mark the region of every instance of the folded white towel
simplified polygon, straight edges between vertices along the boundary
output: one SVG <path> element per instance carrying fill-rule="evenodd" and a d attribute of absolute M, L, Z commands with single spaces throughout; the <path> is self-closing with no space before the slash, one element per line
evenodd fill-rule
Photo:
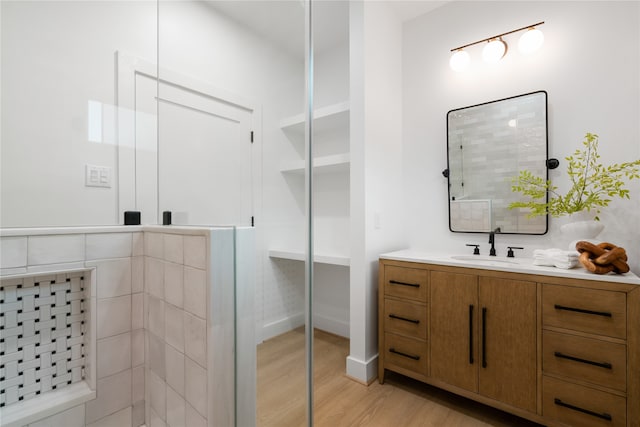
<path fill-rule="evenodd" d="M 575 267 L 578 263 L 579 253 L 576 251 L 566 251 L 555 248 L 543 250 L 539 249 L 534 251 L 534 260 L 532 264 L 542 266 L 552 266 L 557 268 L 568 269 Z"/>

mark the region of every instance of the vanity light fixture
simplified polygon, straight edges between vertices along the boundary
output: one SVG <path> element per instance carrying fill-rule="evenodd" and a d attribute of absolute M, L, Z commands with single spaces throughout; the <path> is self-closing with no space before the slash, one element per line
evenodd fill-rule
<path fill-rule="evenodd" d="M 543 33 L 535 27 L 544 24 L 544 20 L 540 22 L 471 43 L 452 49 L 453 54 L 450 59 L 450 67 L 455 71 L 463 71 L 470 65 L 470 56 L 464 49 L 482 43 L 487 42 L 482 53 L 483 60 L 488 63 L 497 63 L 505 56 L 508 50 L 508 46 L 502 37 L 525 30 L 527 31 L 521 36 L 518 46 L 521 53 L 528 54 L 533 52 L 541 47 L 544 41 Z"/>

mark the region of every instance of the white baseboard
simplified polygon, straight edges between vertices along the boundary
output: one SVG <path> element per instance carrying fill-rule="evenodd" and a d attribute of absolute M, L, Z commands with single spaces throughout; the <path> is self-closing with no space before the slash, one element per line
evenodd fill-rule
<path fill-rule="evenodd" d="M 320 315 L 316 313 L 314 316 L 314 328 L 347 338 L 349 338 L 350 329 L 349 327 L 349 323 L 344 321 L 338 320 L 325 316 Z"/>
<path fill-rule="evenodd" d="M 359 360 L 350 356 L 347 357 L 346 362 L 346 375 L 362 383 L 368 384 L 375 379 L 377 375 L 378 359 L 378 354 L 365 361 Z"/>
<path fill-rule="evenodd" d="M 304 325 L 304 313 L 301 312 L 285 318 L 272 322 L 264 324 L 260 336 L 259 342 L 269 339 Z"/>

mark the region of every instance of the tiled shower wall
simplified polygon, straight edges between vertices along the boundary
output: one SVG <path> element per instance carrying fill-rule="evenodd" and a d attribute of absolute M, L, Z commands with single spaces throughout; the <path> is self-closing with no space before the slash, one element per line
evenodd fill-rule
<path fill-rule="evenodd" d="M 202 235 L 186 235 L 149 232 L 145 234 L 145 298 L 147 310 L 146 322 L 147 342 L 147 422 L 151 425 L 177 427 L 182 426 L 203 427 L 207 425 L 207 268 L 207 238 Z"/>
<path fill-rule="evenodd" d="M 233 425 L 236 394 L 238 398 L 238 425 L 255 425 L 255 365 L 254 270 L 255 244 L 253 228 L 187 228 L 147 226 L 143 227 L 110 227 L 101 232 L 85 233 L 75 230 L 61 230 L 59 235 L 42 235 L 42 231 L 26 236 L 2 234 L 0 264 L 3 277 L 33 273 L 90 269 L 95 278 L 95 288 L 90 289 L 90 298 L 96 300 L 97 358 L 97 398 L 28 425 L 32 426 L 99 427 L 137 427 L 143 424 L 162 427 L 222 425 Z M 234 354 L 242 368 L 234 382 Z"/>
<path fill-rule="evenodd" d="M 96 298 L 96 319 L 97 349 L 96 354 L 97 398 L 32 424 L 29 426 L 63 426 L 67 427 L 94 426 L 138 426 L 144 423 L 144 356 L 143 311 L 143 273 L 144 267 L 143 248 L 143 234 L 140 227 L 115 227 L 109 232 L 103 229 L 98 232 L 72 230 L 61 230 L 59 234 L 42 235 L 35 231 L 28 235 L 6 236 L 5 232 L 0 239 L 0 268 L 3 276 L 95 268 L 95 288 L 90 290 L 90 296 Z"/>

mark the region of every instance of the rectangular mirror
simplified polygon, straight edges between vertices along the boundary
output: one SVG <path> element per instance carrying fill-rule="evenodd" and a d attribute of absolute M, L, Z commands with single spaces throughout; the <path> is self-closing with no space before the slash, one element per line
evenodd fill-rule
<path fill-rule="evenodd" d="M 547 178 L 547 92 L 539 91 L 449 111 L 447 117 L 448 194 L 449 198 L 449 229 L 454 232 L 488 232 L 500 228 L 500 233 L 515 234 L 545 234 L 549 226 L 547 216 L 528 218 L 526 210 L 508 208 L 510 203 L 520 200 L 521 195 L 511 191 L 512 178 L 517 176 L 520 170 L 527 169 L 534 175 Z"/>

